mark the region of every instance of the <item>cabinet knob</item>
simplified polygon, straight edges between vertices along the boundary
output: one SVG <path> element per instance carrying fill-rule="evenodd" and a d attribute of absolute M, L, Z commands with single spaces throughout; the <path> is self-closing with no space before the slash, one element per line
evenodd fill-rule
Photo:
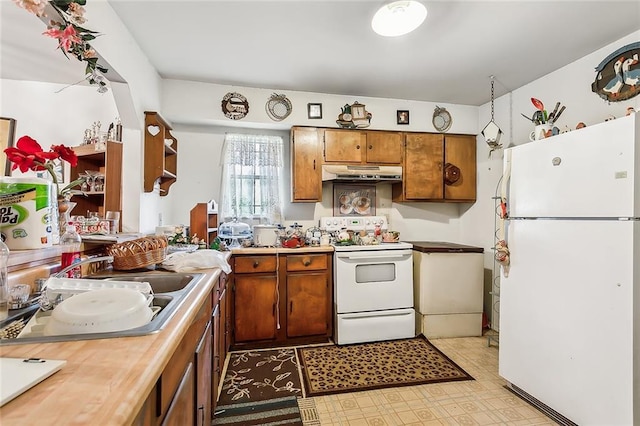
<path fill-rule="evenodd" d="M 360 149 L 360 145 L 358 145 L 357 144 L 356 149 Z"/>
<path fill-rule="evenodd" d="M 373 148 L 372 144 L 371 146 L 370 144 L 368 148 L 370 149 L 368 150 L 370 150 L 374 149 Z"/>
<path fill-rule="evenodd" d="M 303 261 L 303 265 L 306 267 L 310 265 L 312 264 L 310 263 L 312 263 L 310 259 L 306 259 Z"/>
<path fill-rule="evenodd" d="M 259 261 L 254 261 L 253 266 L 253 268 L 257 268 L 259 265 Z"/>
<path fill-rule="evenodd" d="M 444 171 L 444 181 L 446 185 L 452 185 L 458 181 L 461 177 L 461 173 L 460 169 L 456 166 L 450 163 L 446 163 Z"/>

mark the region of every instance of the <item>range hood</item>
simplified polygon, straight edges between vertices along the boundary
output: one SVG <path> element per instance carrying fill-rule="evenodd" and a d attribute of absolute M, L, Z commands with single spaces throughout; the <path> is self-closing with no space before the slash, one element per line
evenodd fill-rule
<path fill-rule="evenodd" d="M 402 166 L 383 166 L 361 165 L 322 165 L 322 181 L 345 181 L 352 182 L 356 181 L 377 182 L 400 182 L 402 179 Z"/>

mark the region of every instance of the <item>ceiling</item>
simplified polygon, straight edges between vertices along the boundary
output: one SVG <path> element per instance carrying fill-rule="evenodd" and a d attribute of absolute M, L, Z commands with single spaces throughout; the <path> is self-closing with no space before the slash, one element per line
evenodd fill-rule
<path fill-rule="evenodd" d="M 615 1 L 453 1 L 423 1 L 429 11 L 426 21 L 417 31 L 397 38 L 384 38 L 372 32 L 369 21 L 383 0 L 227 1 L 108 0 L 162 77 L 240 86 L 356 96 L 414 100 L 471 105 L 482 105 L 490 100 L 490 75 L 496 77 L 496 96 L 520 87 L 640 29 L 640 4 L 637 0 Z M 43 23 L 8 0 L 0 0 L 1 24 L 0 78 L 46 81 L 73 84 L 82 78 L 83 66 L 74 60 L 68 61 L 57 51 L 55 42 L 41 35 Z M 85 26 L 93 30 L 90 20 Z"/>

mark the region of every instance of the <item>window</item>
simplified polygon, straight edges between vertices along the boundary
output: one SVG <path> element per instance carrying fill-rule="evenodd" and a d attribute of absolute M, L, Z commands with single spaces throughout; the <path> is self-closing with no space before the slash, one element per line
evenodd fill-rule
<path fill-rule="evenodd" d="M 283 139 L 278 136 L 270 136 L 239 134 L 226 134 L 223 149 L 223 171 L 221 197 L 221 216 L 223 221 L 229 221 L 236 217 L 240 221 L 246 221 L 262 223 L 281 223 L 283 219 L 282 214 L 284 160 L 283 155 Z"/>

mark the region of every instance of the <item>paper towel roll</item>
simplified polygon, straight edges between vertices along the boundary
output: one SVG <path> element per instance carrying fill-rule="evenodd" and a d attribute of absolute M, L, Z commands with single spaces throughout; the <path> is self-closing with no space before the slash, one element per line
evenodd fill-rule
<path fill-rule="evenodd" d="M 38 178 L 25 178 L 3 177 L 0 180 L 0 230 L 3 239 L 10 250 L 37 249 L 52 246 L 52 217 L 53 209 L 57 208 L 54 197 L 56 193 L 53 183 L 47 180 Z"/>

